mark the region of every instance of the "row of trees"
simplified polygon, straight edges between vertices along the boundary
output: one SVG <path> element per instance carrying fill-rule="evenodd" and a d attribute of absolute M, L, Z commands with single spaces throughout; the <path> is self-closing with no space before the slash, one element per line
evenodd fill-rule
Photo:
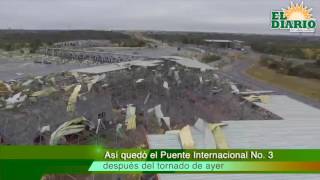
<path fill-rule="evenodd" d="M 320 60 L 315 61 L 317 62 L 295 63 L 291 60 L 289 60 L 285 58 L 278 58 L 265 55 L 262 55 L 260 59 L 260 64 L 269 68 L 275 70 L 280 73 L 296 76 L 308 78 L 313 78 L 320 79 Z"/>
<path fill-rule="evenodd" d="M 113 42 L 117 42 L 122 41 L 126 42 L 129 40 L 131 43 L 131 38 L 130 36 L 120 32 L 110 31 L 92 31 L 86 30 L 64 31 L 35 31 L 13 30 L 0 30 L 0 48 L 7 51 L 18 50 L 24 48 L 28 48 L 32 54 L 41 46 L 44 45 L 50 45 L 57 42 L 69 41 L 78 40 L 110 40 Z M 140 42 L 137 43 L 139 45 Z"/>
<path fill-rule="evenodd" d="M 255 42 L 251 44 L 252 49 L 258 52 L 269 54 L 279 55 L 284 57 L 288 57 L 304 59 L 309 59 L 320 60 L 320 44 L 315 43 L 303 44 L 293 44 L 287 43 L 283 44 L 279 43 L 269 43 L 259 42 Z"/>

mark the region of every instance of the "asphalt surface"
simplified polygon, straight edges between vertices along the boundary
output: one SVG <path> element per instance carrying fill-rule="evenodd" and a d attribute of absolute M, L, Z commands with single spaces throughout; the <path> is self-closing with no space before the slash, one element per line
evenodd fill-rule
<path fill-rule="evenodd" d="M 220 76 L 223 76 L 228 78 L 236 82 L 244 85 L 254 90 L 269 90 L 277 92 L 275 93 L 277 94 L 286 95 L 292 98 L 300 101 L 307 104 L 311 105 L 315 107 L 320 108 L 320 102 L 316 100 L 300 95 L 294 92 L 284 88 L 270 84 L 260 80 L 258 80 L 248 75 L 245 71 L 256 62 L 258 58 L 257 59 L 258 54 L 255 54 L 253 52 L 247 60 L 237 60 L 232 63 L 232 64 L 225 67 L 219 72 Z"/>
<path fill-rule="evenodd" d="M 62 65 L 54 64 L 38 64 L 31 61 L 24 61 L 4 58 L 0 58 L 0 80 L 2 80 L 6 81 L 14 79 L 18 79 L 30 76 L 37 76 L 42 75 L 40 76 L 46 75 L 51 73 L 55 73 L 67 71 L 83 67 L 88 67 L 88 65 L 74 64 L 60 64 Z"/>

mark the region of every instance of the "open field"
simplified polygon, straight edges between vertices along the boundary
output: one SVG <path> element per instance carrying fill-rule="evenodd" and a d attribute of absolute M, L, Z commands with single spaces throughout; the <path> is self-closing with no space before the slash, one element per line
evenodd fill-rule
<path fill-rule="evenodd" d="M 260 66 L 256 64 L 249 68 L 246 72 L 251 76 L 255 78 L 269 83 L 278 86 L 285 88 L 291 91 L 293 91 L 297 93 L 314 99 L 320 100 L 320 80 L 312 79 L 300 78 L 300 77 L 284 75 L 276 72 L 273 70 Z"/>

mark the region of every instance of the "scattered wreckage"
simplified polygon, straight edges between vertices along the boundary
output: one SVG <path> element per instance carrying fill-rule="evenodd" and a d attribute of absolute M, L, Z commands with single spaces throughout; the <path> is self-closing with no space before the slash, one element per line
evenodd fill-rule
<path fill-rule="evenodd" d="M 214 68 L 188 59 L 172 57 L 158 59 L 145 61 L 140 60 L 80 69 L 62 73 L 52 74 L 45 76 L 30 77 L 8 82 L 0 81 L 0 125 L 0 131 L 1 141 L 10 144 L 33 144 L 40 140 L 42 144 L 52 144 L 50 145 L 77 143 L 83 144 L 90 143 L 97 143 L 98 139 L 112 146 L 127 146 L 132 147 L 141 146 L 145 143 L 144 138 L 146 132 L 162 132 L 174 129 L 194 120 L 197 116 L 207 119 L 222 120 L 240 118 L 238 113 L 249 112 L 243 116 L 256 116 L 267 119 L 272 115 L 257 112 L 249 106 L 240 106 L 241 100 L 232 96 L 228 87 L 228 81 L 224 80 L 214 73 Z M 72 141 L 75 137 L 79 140 Z"/>

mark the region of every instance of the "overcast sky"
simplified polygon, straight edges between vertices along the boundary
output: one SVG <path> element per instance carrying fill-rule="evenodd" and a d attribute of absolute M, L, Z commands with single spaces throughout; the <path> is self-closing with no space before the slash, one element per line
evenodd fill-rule
<path fill-rule="evenodd" d="M 9 28 L 16 29 L 87 29 L 110 30 L 122 29 L 125 30 L 159 30 L 182 31 L 199 31 L 222 32 L 257 33 L 278 33 L 281 31 L 270 31 L 270 13 L 272 9 L 276 10 L 287 7 L 290 1 L 288 0 L 0 0 L 0 28 L 5 29 Z M 313 14 L 319 25 L 320 13 L 320 0 L 304 0 L 306 5 L 313 8 Z M 320 30 L 317 30 L 318 36 Z"/>

